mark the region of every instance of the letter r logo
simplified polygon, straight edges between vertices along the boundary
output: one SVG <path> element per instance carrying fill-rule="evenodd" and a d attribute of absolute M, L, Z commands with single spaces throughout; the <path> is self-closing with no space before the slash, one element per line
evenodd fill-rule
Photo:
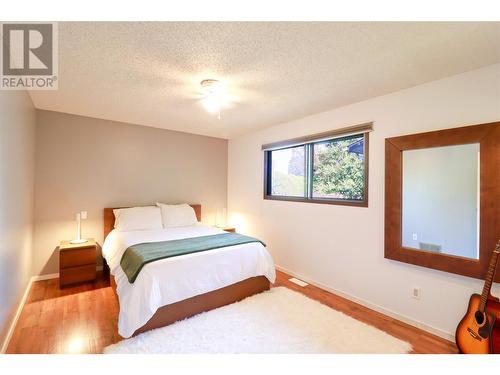
<path fill-rule="evenodd" d="M 3 47 L 2 56 L 3 75 L 20 75 L 24 76 L 35 75 L 52 75 L 53 67 L 53 33 L 52 24 L 2 24 L 2 30 L 3 34 L 2 47 Z"/>

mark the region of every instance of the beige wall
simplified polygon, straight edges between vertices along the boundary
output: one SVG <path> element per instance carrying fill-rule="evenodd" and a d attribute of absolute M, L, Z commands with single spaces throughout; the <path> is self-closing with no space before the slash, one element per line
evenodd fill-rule
<path fill-rule="evenodd" d="M 32 228 L 33 214 L 34 158 L 35 134 L 35 109 L 27 93 L 23 91 L 0 91 L 0 262 L 0 348 L 6 337 L 7 332 L 23 293 L 31 275 Z"/>
<path fill-rule="evenodd" d="M 33 273 L 38 274 L 49 274 L 58 272 L 58 259 L 55 250 L 60 241 L 74 238 L 76 230 L 75 215 L 78 211 L 88 211 L 88 220 L 82 222 L 82 236 L 95 238 L 103 244 L 102 209 L 108 207 L 151 204 L 157 201 L 172 203 L 186 202 L 202 204 L 202 220 L 213 225 L 216 209 L 226 207 L 227 169 L 227 141 L 221 139 L 60 113 L 37 110 L 36 144 L 35 239 Z"/>
<path fill-rule="evenodd" d="M 229 141 L 228 200 L 230 219 L 241 231 L 259 236 L 267 243 L 277 265 L 333 290 L 338 291 L 377 309 L 424 326 L 448 337 L 452 336 L 471 293 L 481 291 L 482 281 L 384 259 L 384 138 L 425 131 L 500 120 L 500 64 L 488 67 L 433 82 L 279 125 Z M 369 177 L 369 208 L 263 200 L 263 154 L 259 147 L 263 144 L 356 124 L 363 123 L 374 120 L 374 131 L 370 134 Z M 410 293 L 414 286 L 421 288 L 422 298 L 418 300 L 411 298 Z"/>

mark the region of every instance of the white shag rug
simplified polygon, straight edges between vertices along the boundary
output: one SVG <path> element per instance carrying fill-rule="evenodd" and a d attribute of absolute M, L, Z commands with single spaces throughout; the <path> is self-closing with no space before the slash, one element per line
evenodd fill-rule
<path fill-rule="evenodd" d="M 410 344 L 394 337 L 378 329 L 361 322 L 292 290 L 282 287 L 278 287 L 247 298 L 242 301 L 191 317 L 168 326 L 143 333 L 133 338 L 124 340 L 105 348 L 104 353 L 108 354 L 193 353 L 375 353 L 408 353 L 412 349 Z"/>

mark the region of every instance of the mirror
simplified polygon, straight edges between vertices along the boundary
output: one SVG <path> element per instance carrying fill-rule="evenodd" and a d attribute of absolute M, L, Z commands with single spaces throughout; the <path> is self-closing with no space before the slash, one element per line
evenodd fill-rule
<path fill-rule="evenodd" d="M 384 258 L 461 275 L 483 279 L 487 271 L 490 257 L 500 236 L 500 122 L 481 124 L 393 137 L 385 139 Z M 500 272 L 496 273 L 495 281 L 500 282 Z"/>
<path fill-rule="evenodd" d="M 412 150 L 406 150 L 402 152 L 403 177 L 402 182 L 402 231 L 401 235 L 403 247 L 475 259 L 479 259 L 479 143 Z"/>

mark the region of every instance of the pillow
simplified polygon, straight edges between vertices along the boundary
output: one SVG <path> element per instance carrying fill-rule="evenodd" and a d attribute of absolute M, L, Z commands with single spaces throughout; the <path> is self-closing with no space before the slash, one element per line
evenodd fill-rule
<path fill-rule="evenodd" d="M 186 204 L 170 205 L 159 203 L 156 204 L 161 210 L 161 215 L 164 228 L 171 227 L 189 226 L 193 225 L 197 223 L 197 218 L 194 209 L 190 205 Z"/>
<path fill-rule="evenodd" d="M 162 223 L 161 213 L 159 208 L 155 206 L 148 206 L 146 207 L 138 207 L 119 209 L 114 209 L 115 221 L 114 228 L 120 231 L 135 231 L 142 230 L 161 229 L 163 228 Z"/>

